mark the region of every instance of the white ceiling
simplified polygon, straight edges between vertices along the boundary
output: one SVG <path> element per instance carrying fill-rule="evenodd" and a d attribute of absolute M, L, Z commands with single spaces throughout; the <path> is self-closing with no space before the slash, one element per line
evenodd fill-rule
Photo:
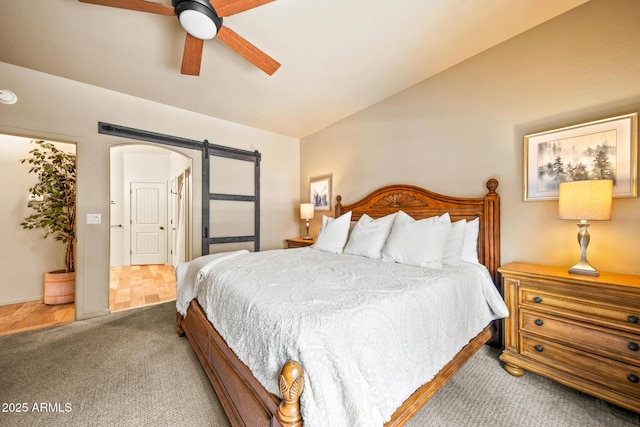
<path fill-rule="evenodd" d="M 268 76 L 216 39 L 205 42 L 200 77 L 180 75 L 180 70 L 185 34 L 176 18 L 82 3 L 75 0 L 0 0 L 0 61 L 17 65 L 231 121 L 293 137 L 303 137 L 334 123 L 464 60 L 585 2 L 580 0 L 279 0 L 224 19 L 225 24 L 282 64 L 273 76 Z M 156 1 L 170 6 L 170 0 Z"/>

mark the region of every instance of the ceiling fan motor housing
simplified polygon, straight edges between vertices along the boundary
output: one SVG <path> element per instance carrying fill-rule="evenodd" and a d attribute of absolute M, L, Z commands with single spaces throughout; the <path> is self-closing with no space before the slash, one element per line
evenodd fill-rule
<path fill-rule="evenodd" d="M 222 20 L 215 11 L 209 0 L 171 0 L 176 14 L 183 28 L 194 37 L 204 40 L 212 39 L 222 27 Z"/>

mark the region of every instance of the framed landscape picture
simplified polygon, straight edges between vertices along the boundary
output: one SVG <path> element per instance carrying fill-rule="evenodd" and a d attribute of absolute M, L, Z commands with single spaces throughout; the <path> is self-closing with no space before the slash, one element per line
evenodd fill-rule
<path fill-rule="evenodd" d="M 310 203 L 313 203 L 315 211 L 331 211 L 331 193 L 332 175 L 324 175 L 310 179 Z"/>
<path fill-rule="evenodd" d="M 638 113 L 624 115 L 524 136 L 524 200 L 553 200 L 558 198 L 559 183 L 566 181 L 609 179 L 613 180 L 613 197 L 637 197 Z"/>

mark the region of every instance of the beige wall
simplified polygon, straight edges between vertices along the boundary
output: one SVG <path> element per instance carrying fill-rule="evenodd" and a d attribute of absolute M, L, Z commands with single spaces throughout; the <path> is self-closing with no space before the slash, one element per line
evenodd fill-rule
<path fill-rule="evenodd" d="M 80 319 L 108 313 L 109 265 L 109 150 L 112 145 L 136 143 L 136 141 L 98 134 L 97 127 L 100 121 L 198 140 L 208 139 L 212 143 L 249 150 L 258 150 L 262 153 L 261 172 L 261 217 L 263 226 L 261 230 L 262 249 L 282 248 L 284 238 L 297 235 L 299 221 L 296 217 L 296 207 L 299 202 L 299 144 L 298 140 L 167 106 L 0 62 L 0 80 L 2 88 L 12 90 L 19 98 L 15 105 L 0 104 L 0 133 L 11 135 L 76 143 L 78 159 L 78 240 L 76 256 L 76 316 Z M 194 195 L 200 195 L 201 158 L 199 153 L 181 149 L 182 153 L 193 158 Z M 194 200 L 194 255 L 200 254 L 200 199 L 196 196 Z M 46 270 L 26 255 L 15 265 L 7 266 L 18 270 L 37 269 Z M 86 225 L 86 213 L 100 213 L 103 219 L 101 225 Z"/>
<path fill-rule="evenodd" d="M 557 220 L 557 201 L 523 202 L 523 135 L 627 113 L 640 110 L 640 0 L 592 0 L 584 5 L 478 55 L 376 105 L 303 139 L 301 143 L 301 199 L 307 199 L 309 177 L 332 173 L 334 195 L 341 194 L 346 203 L 352 202 L 380 186 L 395 183 L 416 184 L 446 195 L 479 196 L 485 192 L 484 184 L 490 176 L 499 179 L 502 208 L 502 263 L 516 260 L 564 266 L 572 265 L 578 260 L 577 227 L 572 221 Z M 612 222 L 595 222 L 590 229 L 589 261 L 601 270 L 640 274 L 637 249 L 640 245 L 640 198 L 615 198 Z M 312 234 L 317 233 L 320 218 L 313 219 Z"/>

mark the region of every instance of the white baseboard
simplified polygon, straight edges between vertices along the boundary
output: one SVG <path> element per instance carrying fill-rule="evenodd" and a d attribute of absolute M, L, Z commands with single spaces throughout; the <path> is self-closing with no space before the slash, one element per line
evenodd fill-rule
<path fill-rule="evenodd" d="M 2 306 L 16 304 L 35 301 L 42 300 L 43 300 L 44 296 L 45 295 L 41 295 L 37 296 L 24 298 L 21 298 L 13 300 L 8 300 L 0 301 L 0 306 Z"/>

